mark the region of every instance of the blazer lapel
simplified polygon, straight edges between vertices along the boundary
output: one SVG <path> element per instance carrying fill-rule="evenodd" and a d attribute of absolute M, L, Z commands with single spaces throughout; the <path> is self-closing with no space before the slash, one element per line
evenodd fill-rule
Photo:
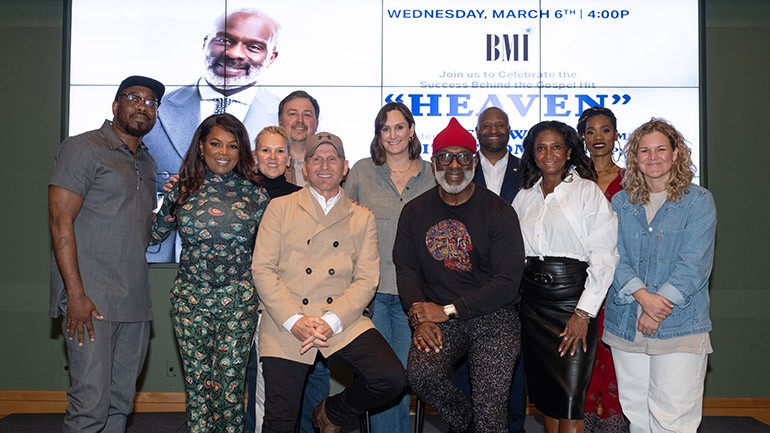
<path fill-rule="evenodd" d="M 297 192 L 298 196 L 298 203 L 301 208 L 318 223 L 324 215 L 320 205 L 309 191 L 310 186 L 306 185 L 303 189 Z"/>
<path fill-rule="evenodd" d="M 165 110 L 158 117 L 168 135 L 173 146 L 182 159 L 185 155 L 200 121 L 200 99 L 196 85 L 189 85 L 181 88 L 167 99 L 162 106 Z"/>
<path fill-rule="evenodd" d="M 353 204 L 347 194 L 343 191 L 342 195 L 338 201 L 328 214 L 324 214 L 320 205 L 309 190 L 310 186 L 306 186 L 302 191 L 298 192 L 299 196 L 299 206 L 312 217 L 317 224 L 312 236 L 314 236 L 322 231 L 327 229 L 345 218 L 351 214 L 353 210 L 352 208 Z"/>
<path fill-rule="evenodd" d="M 351 214 L 353 210 L 352 208 L 353 204 L 346 192 L 343 189 L 342 195 L 338 201 L 328 214 L 324 216 L 319 226 L 319 230 L 329 228 L 347 217 Z"/>
<path fill-rule="evenodd" d="M 480 157 L 480 152 L 477 152 L 477 160 L 479 161 L 477 164 L 474 175 L 473 182 L 478 185 L 486 187 L 485 179 L 483 174 L 483 170 L 480 161 L 481 155 Z"/>
<path fill-rule="evenodd" d="M 249 133 L 249 137 L 253 140 L 263 127 L 270 125 L 277 124 L 278 120 L 277 108 L 279 104 L 280 100 L 273 94 L 260 87 L 257 93 L 249 106 L 249 108 L 243 120 L 243 123 Z"/>
<path fill-rule="evenodd" d="M 521 175 L 519 169 L 519 159 L 509 153 L 506 171 L 505 173 L 501 190 L 501 196 L 506 202 L 511 203 L 521 186 Z"/>

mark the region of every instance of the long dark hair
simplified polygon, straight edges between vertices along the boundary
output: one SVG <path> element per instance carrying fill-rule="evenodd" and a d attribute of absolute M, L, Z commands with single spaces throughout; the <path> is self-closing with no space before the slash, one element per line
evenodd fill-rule
<path fill-rule="evenodd" d="M 374 137 L 370 146 L 370 152 L 373 162 L 377 165 L 383 165 L 386 161 L 386 153 L 380 137 L 380 132 L 387 120 L 387 114 L 392 111 L 399 111 L 407 121 L 409 129 L 416 124 L 413 115 L 406 105 L 400 102 L 389 102 L 381 108 L 375 118 L 374 127 Z M 422 149 L 422 145 L 418 138 L 415 130 L 415 134 L 409 141 L 408 148 L 408 152 L 410 160 L 417 159 L 420 155 Z"/>
<path fill-rule="evenodd" d="M 524 151 L 521 158 L 522 186 L 526 189 L 531 188 L 542 176 L 542 172 L 536 164 L 534 146 L 537 137 L 542 131 L 550 130 L 559 133 L 564 139 L 567 149 L 571 150 L 570 155 L 561 174 L 561 180 L 565 179 L 571 167 L 574 167 L 580 177 L 591 180 L 596 182 L 597 176 L 592 161 L 586 154 L 583 142 L 578 136 L 576 130 L 563 122 L 555 121 L 543 121 L 529 129 L 523 143 Z"/>
<path fill-rule="evenodd" d="M 175 213 L 175 208 L 182 204 L 203 185 L 205 174 L 208 168 L 204 162 L 201 147 L 215 126 L 219 126 L 223 130 L 234 135 L 238 144 L 238 161 L 233 170 L 256 185 L 261 185 L 261 178 L 254 170 L 254 159 L 252 154 L 247 130 L 241 121 L 230 114 L 225 113 L 212 115 L 202 121 L 196 130 L 194 136 L 182 162 L 179 174 L 179 189 L 180 193 L 172 213 Z"/>

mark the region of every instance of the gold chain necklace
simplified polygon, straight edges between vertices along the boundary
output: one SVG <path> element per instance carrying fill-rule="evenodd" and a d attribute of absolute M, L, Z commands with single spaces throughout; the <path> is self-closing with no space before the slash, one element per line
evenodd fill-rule
<path fill-rule="evenodd" d="M 408 167 L 405 169 L 400 171 L 392 169 L 389 164 L 388 166 L 387 164 L 388 169 L 390 170 L 391 174 L 401 174 L 405 173 L 411 169 L 415 163 L 413 162 L 417 160 L 411 160 Z"/>

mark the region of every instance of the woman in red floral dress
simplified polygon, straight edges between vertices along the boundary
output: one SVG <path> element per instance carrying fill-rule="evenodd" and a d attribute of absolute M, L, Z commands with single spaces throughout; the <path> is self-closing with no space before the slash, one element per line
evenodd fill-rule
<path fill-rule="evenodd" d="M 604 330 L 604 307 L 598 314 L 598 326 L 600 342 L 598 343 L 594 365 L 585 400 L 585 433 L 617 433 L 628 432 L 628 424 L 623 416 L 618 398 L 618 388 L 610 347 L 600 341 Z M 621 190 L 624 171 L 615 163 L 614 156 L 618 137 L 616 117 L 610 109 L 596 106 L 586 109 L 579 118 L 577 130 L 584 140 L 597 173 L 597 184 L 610 202 L 615 193 Z M 620 156 L 620 147 L 617 152 Z"/>

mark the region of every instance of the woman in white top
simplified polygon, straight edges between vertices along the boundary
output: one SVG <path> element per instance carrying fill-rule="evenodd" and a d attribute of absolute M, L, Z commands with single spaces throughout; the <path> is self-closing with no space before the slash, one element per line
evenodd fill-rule
<path fill-rule="evenodd" d="M 598 313 L 611 282 L 618 257 L 616 252 L 617 220 L 602 192 L 595 183 L 596 173 L 575 130 L 561 121 L 545 121 L 532 127 L 525 138 L 521 165 L 523 189 L 515 197 L 513 205 L 519 216 L 527 257 L 521 291 L 520 313 L 529 398 L 545 416 L 546 433 L 584 432 L 584 399 L 592 368 L 597 341 L 596 321 L 591 320 Z"/>

